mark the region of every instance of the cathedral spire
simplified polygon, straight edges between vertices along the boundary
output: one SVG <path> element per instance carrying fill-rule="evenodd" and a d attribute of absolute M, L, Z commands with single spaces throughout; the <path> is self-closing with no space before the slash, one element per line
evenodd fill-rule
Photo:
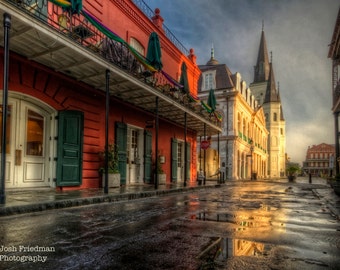
<path fill-rule="evenodd" d="M 267 87 L 265 95 L 264 103 L 274 102 L 278 102 L 280 101 L 280 97 L 277 92 L 276 89 L 276 85 L 275 78 L 274 74 L 273 67 L 272 63 L 270 63 L 270 69 L 268 81 Z"/>
<path fill-rule="evenodd" d="M 270 68 L 269 61 L 267 46 L 264 32 L 263 27 L 263 23 L 262 26 L 262 30 L 260 43 L 257 60 L 256 66 L 254 68 L 254 82 L 264 82 L 268 80 L 269 76 L 269 72 Z"/>

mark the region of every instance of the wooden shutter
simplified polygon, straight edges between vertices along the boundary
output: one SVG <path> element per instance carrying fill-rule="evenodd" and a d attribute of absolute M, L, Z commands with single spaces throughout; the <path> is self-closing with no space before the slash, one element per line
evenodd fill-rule
<path fill-rule="evenodd" d="M 178 144 L 177 139 L 173 138 L 171 141 L 171 180 L 173 181 L 177 181 L 177 170 L 178 152 Z"/>
<path fill-rule="evenodd" d="M 127 124 L 120 122 L 115 122 L 115 143 L 118 147 L 118 165 L 120 176 L 120 183 L 124 185 L 126 184 L 126 180 L 127 154 Z"/>
<path fill-rule="evenodd" d="M 79 111 L 60 111 L 58 115 L 58 132 L 57 155 L 57 186 L 74 186 L 81 185 L 82 181 L 82 166 L 83 144 L 84 116 L 83 112 Z"/>
<path fill-rule="evenodd" d="M 186 180 L 190 180 L 191 176 L 190 174 L 191 172 L 191 147 L 190 143 L 186 143 L 186 157 L 187 159 L 185 160 L 186 164 L 186 168 L 187 172 L 186 173 L 186 178 L 187 176 Z"/>
<path fill-rule="evenodd" d="M 152 177 L 152 133 L 149 131 L 145 130 L 144 133 L 144 182 L 147 183 L 151 183 Z"/>

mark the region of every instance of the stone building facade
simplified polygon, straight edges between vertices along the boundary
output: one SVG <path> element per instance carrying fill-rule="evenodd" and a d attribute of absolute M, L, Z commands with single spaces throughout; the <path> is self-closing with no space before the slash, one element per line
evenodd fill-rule
<path fill-rule="evenodd" d="M 214 58 L 214 54 L 212 49 L 211 58 L 205 65 L 199 66 L 202 73 L 198 86 L 198 94 L 201 100 L 208 100 L 209 92 L 213 89 L 216 100 L 216 110 L 222 117 L 222 133 L 217 136 L 211 136 L 207 134 L 207 139 L 211 146 L 206 150 L 199 149 L 198 171 L 206 171 L 206 178 L 218 179 L 219 177 L 223 180 L 228 179 L 242 179 L 263 178 L 267 177 L 268 163 L 267 143 L 268 133 L 266 126 L 264 112 L 262 107 L 260 107 L 253 94 L 239 73 L 232 74 L 226 64 L 221 64 Z"/>
<path fill-rule="evenodd" d="M 254 67 L 254 80 L 250 85 L 251 90 L 259 104 L 263 109 L 266 121 L 266 127 L 269 133 L 268 142 L 268 171 L 267 173 L 270 178 L 274 178 L 283 177 L 285 174 L 285 167 L 286 161 L 285 157 L 286 151 L 286 140 L 285 123 L 279 89 L 276 84 L 272 59 L 269 62 L 269 59 L 264 31 L 262 30 L 260 43 L 256 65 Z"/>

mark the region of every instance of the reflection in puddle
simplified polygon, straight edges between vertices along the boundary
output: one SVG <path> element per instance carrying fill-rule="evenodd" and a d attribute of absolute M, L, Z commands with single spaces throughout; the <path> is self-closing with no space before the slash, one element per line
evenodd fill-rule
<path fill-rule="evenodd" d="M 239 256 L 267 256 L 270 250 L 270 246 L 262 243 L 244 240 L 243 239 L 223 238 L 218 238 L 201 253 L 198 258 L 205 262 L 202 266 L 206 265 L 204 264 L 210 265 L 216 262 L 225 262 L 229 258 Z"/>
<path fill-rule="evenodd" d="M 235 214 L 224 213 L 204 212 L 200 212 L 197 216 L 192 214 L 191 219 L 196 219 L 205 221 L 226 222 L 236 224 L 243 227 L 258 227 L 263 226 L 270 225 L 271 221 L 271 218 L 269 217 L 259 215 Z"/>

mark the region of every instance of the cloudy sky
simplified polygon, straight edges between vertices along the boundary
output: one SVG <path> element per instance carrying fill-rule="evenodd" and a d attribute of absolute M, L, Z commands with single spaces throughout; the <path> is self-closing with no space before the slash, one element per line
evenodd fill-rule
<path fill-rule="evenodd" d="M 225 63 L 230 69 L 232 73 L 240 72 L 248 86 L 253 80 L 253 67 L 256 63 L 263 21 L 268 51 L 273 51 L 273 63 L 275 78 L 279 84 L 284 116 L 286 121 L 286 150 L 292 162 L 300 162 L 304 160 L 308 146 L 324 143 L 334 144 L 334 133 L 333 118 L 331 110 L 331 61 L 328 57 L 328 51 L 338 11 L 340 6 L 338 0 L 213 0 L 209 1 L 203 0 L 143 0 L 151 9 L 160 8 L 164 23 L 187 48 L 194 48 L 198 64 L 205 64 L 210 58 L 210 52 L 213 43 L 216 59 L 221 63 Z"/>

